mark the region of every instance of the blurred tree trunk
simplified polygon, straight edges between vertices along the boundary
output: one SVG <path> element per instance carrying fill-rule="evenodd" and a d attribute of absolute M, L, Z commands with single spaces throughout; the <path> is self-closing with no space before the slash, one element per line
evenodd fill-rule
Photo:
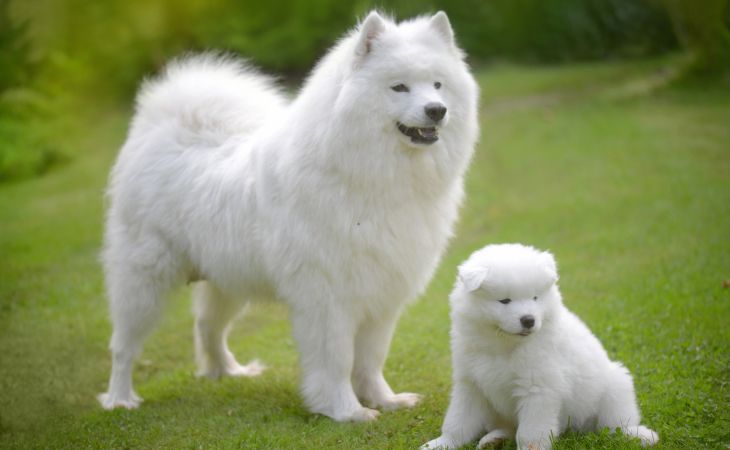
<path fill-rule="evenodd" d="M 667 11 L 678 39 L 685 48 L 694 54 L 695 60 L 693 69 L 696 73 L 707 74 L 730 72 L 730 31 L 726 23 L 726 9 L 728 5 L 728 0 L 661 0 Z"/>

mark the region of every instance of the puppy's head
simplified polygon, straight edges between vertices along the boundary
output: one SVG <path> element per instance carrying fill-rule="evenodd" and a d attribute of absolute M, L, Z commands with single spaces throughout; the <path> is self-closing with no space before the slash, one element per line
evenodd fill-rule
<path fill-rule="evenodd" d="M 452 307 L 455 313 L 466 315 L 472 319 L 483 322 L 485 327 L 495 329 L 499 334 L 521 339 L 539 332 L 543 325 L 562 304 L 556 283 L 558 279 L 556 264 L 552 254 L 519 244 L 500 244 L 488 246 L 476 252 L 463 264 L 459 267 L 458 281 L 452 296 Z"/>

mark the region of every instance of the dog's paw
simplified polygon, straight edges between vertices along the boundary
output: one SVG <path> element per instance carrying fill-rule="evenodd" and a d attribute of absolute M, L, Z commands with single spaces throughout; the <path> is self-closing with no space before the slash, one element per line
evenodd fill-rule
<path fill-rule="evenodd" d="M 260 375 L 265 371 L 267 367 L 258 360 L 254 360 L 245 365 L 241 365 L 237 363 L 230 365 L 224 370 L 223 375 L 228 376 L 235 376 L 254 377 Z"/>
<path fill-rule="evenodd" d="M 97 398 L 103 408 L 107 410 L 111 410 L 116 408 L 137 409 L 143 400 L 139 396 L 132 392 L 130 396 L 126 397 L 115 396 L 109 393 L 103 393 L 98 395 Z"/>
<path fill-rule="evenodd" d="M 376 420 L 380 413 L 379 411 L 364 407 L 363 407 L 351 412 L 343 414 L 338 414 L 332 417 L 335 420 L 339 422 L 370 422 Z"/>
<path fill-rule="evenodd" d="M 422 395 L 415 393 L 398 393 L 400 394 L 395 394 L 377 402 L 376 406 L 382 407 L 383 410 L 394 410 L 404 408 L 412 408 L 418 404 L 422 398 Z"/>
<path fill-rule="evenodd" d="M 254 360 L 245 365 L 240 365 L 234 360 L 227 362 L 221 366 L 210 366 L 200 369 L 197 373 L 197 377 L 205 377 L 214 380 L 220 379 L 225 376 L 236 377 L 254 377 L 263 373 L 267 367 L 258 360 Z"/>
<path fill-rule="evenodd" d="M 510 433 L 504 430 L 499 429 L 495 429 L 486 434 L 484 437 L 482 437 L 478 444 L 478 449 L 483 449 L 496 446 L 503 442 L 505 440 L 510 438 Z"/>

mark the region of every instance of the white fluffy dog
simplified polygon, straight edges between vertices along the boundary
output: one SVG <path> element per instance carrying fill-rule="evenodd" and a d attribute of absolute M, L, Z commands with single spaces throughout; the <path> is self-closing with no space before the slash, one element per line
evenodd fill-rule
<path fill-rule="evenodd" d="M 300 355 L 303 397 L 309 409 L 340 421 L 374 420 L 379 411 L 362 406 L 386 409 L 414 406 L 420 397 L 413 393 L 395 394 L 381 374 L 396 322 L 405 303 L 424 290 L 448 242 L 463 194 L 463 178 L 478 134 L 477 113 L 478 90 L 443 12 L 397 24 L 373 12 L 322 59 L 298 95 L 290 104 L 267 79 L 241 64 L 207 56 L 172 63 L 162 78 L 147 83 L 139 94 L 135 118 L 111 175 L 103 259 L 114 332 L 110 344 L 113 365 L 108 391 L 98 397 L 105 408 L 138 407 L 140 400 L 132 388 L 132 363 L 163 310 L 164 297 L 173 287 L 200 280 L 195 290 L 195 335 L 200 374 L 211 377 L 259 374 L 259 364 L 239 365 L 225 343 L 230 322 L 248 300 L 278 298 L 290 306 L 293 331 Z"/>
<path fill-rule="evenodd" d="M 639 438 L 645 446 L 659 441 L 656 433 L 640 424 L 640 418 L 631 375 L 620 363 L 611 361 L 601 344 L 581 320 L 564 306 L 556 283 L 558 278 L 555 260 L 551 254 L 518 244 L 488 245 L 475 253 L 459 268 L 458 280 L 450 298 L 452 314 L 453 391 L 440 437 L 425 444 L 422 448 L 456 448 L 484 435 L 479 442 L 479 449 L 516 436 L 518 449 L 551 449 L 552 441 L 568 428 L 580 431 L 620 428 L 625 434 Z"/>

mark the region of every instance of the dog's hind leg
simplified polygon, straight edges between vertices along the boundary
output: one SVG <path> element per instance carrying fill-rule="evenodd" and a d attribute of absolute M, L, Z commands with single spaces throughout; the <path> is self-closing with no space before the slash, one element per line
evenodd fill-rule
<path fill-rule="evenodd" d="M 640 414 L 637 402 L 632 378 L 627 369 L 615 362 L 611 381 L 601 402 L 597 424 L 598 430 L 607 427 L 613 432 L 617 427 L 626 435 L 640 439 L 643 446 L 650 446 L 656 444 L 659 438 L 657 433 L 640 424 Z"/>
<path fill-rule="evenodd" d="M 142 400 L 134 391 L 132 385 L 132 372 L 134 360 L 141 350 L 144 341 L 153 329 L 161 315 L 166 295 L 173 284 L 178 274 L 174 265 L 175 260 L 162 243 L 150 240 L 137 247 L 126 241 L 107 249 L 105 253 L 105 273 L 113 331 L 110 346 L 112 354 L 112 368 L 108 391 L 96 397 L 105 409 L 120 407 L 131 409 L 138 407 Z"/>
<path fill-rule="evenodd" d="M 208 282 L 203 281 L 197 284 L 194 294 L 194 310 L 196 318 L 195 333 L 195 340 L 196 356 L 198 363 L 198 376 L 204 376 L 215 379 L 225 376 L 255 376 L 261 374 L 265 367 L 255 360 L 244 366 L 239 364 L 227 346 L 227 335 L 232 322 L 243 310 L 243 303 L 226 297 L 217 289 Z"/>
<path fill-rule="evenodd" d="M 360 399 L 365 404 L 372 407 L 381 407 L 386 410 L 413 407 L 420 401 L 421 395 L 413 393 L 394 393 L 383 376 L 383 368 L 388 352 L 394 330 L 400 311 L 396 309 L 383 317 L 369 318 L 359 326 L 355 342 L 355 354 L 353 374 L 353 382 L 355 391 Z"/>
<path fill-rule="evenodd" d="M 130 273 L 122 280 L 115 282 L 116 286 L 109 289 L 112 321 L 114 329 L 109 347 L 112 353 L 112 370 L 107 393 L 99 394 L 98 399 L 105 409 L 120 407 L 131 409 L 139 406 L 141 400 L 132 389 L 132 371 L 134 361 L 141 349 L 144 341 L 156 324 L 161 313 L 162 305 L 162 300 L 154 285 L 148 282 L 143 274 L 135 275 Z"/>

